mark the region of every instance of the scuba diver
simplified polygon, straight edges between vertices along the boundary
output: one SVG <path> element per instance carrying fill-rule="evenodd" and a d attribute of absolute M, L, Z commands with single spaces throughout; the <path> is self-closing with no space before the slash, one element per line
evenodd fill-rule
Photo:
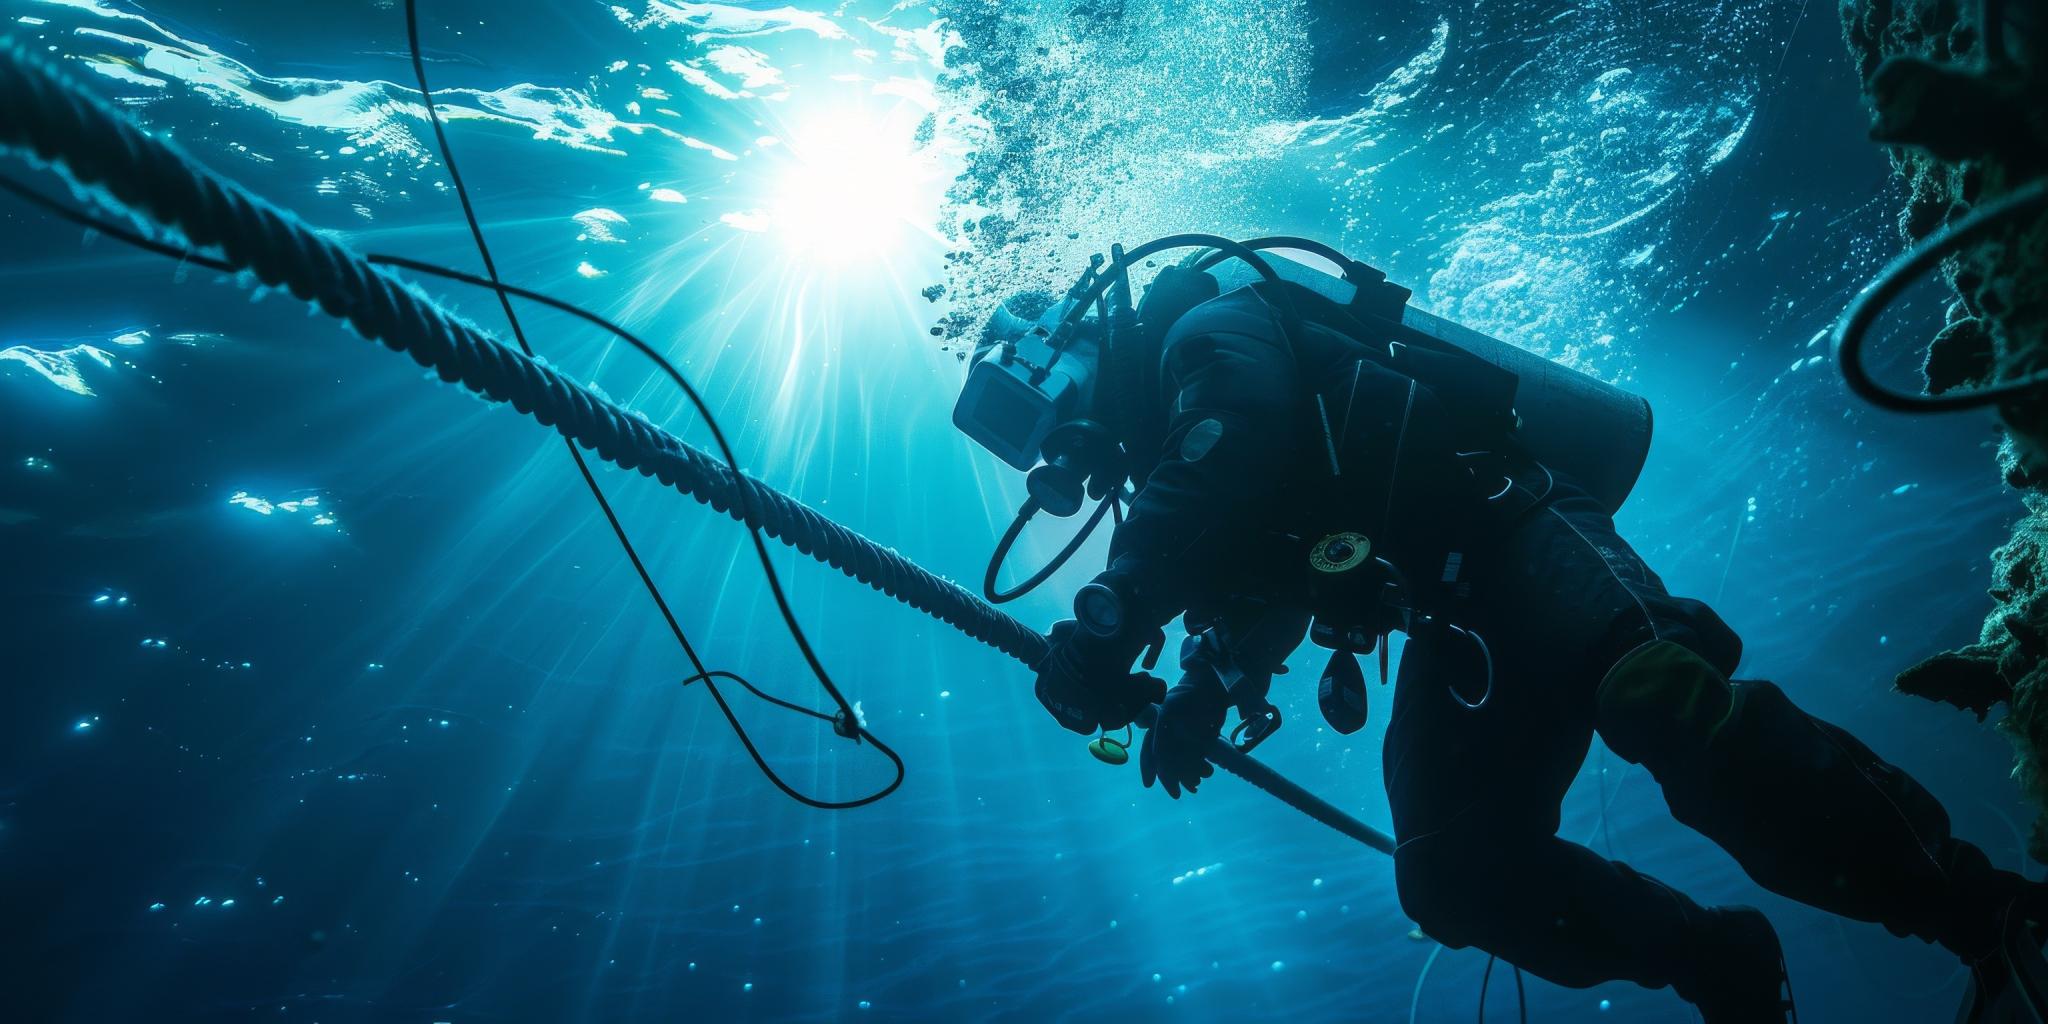
<path fill-rule="evenodd" d="M 1105 570 L 1080 591 L 1037 668 L 1036 696 L 1065 729 L 1102 737 L 1090 749 L 1119 764 L 1124 746 L 1106 735 L 1158 710 L 1139 751 L 1143 785 L 1193 794 L 1213 770 L 1204 754 L 1236 708 L 1250 747 L 1279 724 L 1267 687 L 1304 637 L 1334 651 L 1317 693 L 1328 724 L 1347 734 L 1365 724 L 1366 692 L 1358 657 L 1378 651 L 1383 682 L 1388 632 L 1407 634 L 1383 749 L 1400 905 L 1428 936 L 1450 948 L 1476 947 L 1565 987 L 1623 980 L 1675 990 L 1712 1024 L 1796 1021 L 1780 945 L 1770 921 L 1753 907 L 1705 907 L 1667 884 L 1558 836 L 1561 800 L 1598 734 L 1615 754 L 1650 771 L 1675 817 L 1723 847 L 1764 888 L 1833 913 L 1941 944 L 1972 968 L 1975 984 L 1961 1020 L 2018 1019 L 2007 1006 L 2036 999 L 2043 887 L 1993 866 L 1982 850 L 1951 835 L 1947 813 L 1927 790 L 1842 729 L 1804 713 L 1773 683 L 1735 678 L 1742 641 L 1707 604 L 1670 594 L 1612 524 L 1648 450 L 1648 404 L 1591 379 L 1408 306 L 1409 292 L 1331 248 L 1305 240 L 1184 235 L 1099 257 L 1065 297 L 1016 296 L 990 319 L 954 417 L 969 436 L 1030 475 L 1030 497 L 988 567 L 987 597 L 1004 601 L 1048 577 L 1080 539 L 1022 588 L 999 594 L 996 570 L 1035 511 L 1074 515 L 1088 496 L 1119 512 Z M 1150 672 L 1172 618 L 1184 615 L 1183 679 L 1170 689 Z M 1148 255 L 1185 245 L 1204 249 L 1160 270 L 1134 309 L 1128 272 Z M 1322 257 L 1341 277 L 1275 254 L 1284 248 Z"/>

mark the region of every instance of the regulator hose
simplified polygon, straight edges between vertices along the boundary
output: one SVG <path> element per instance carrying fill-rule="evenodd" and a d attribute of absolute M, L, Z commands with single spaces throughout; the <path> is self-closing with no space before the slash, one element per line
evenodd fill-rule
<path fill-rule="evenodd" d="M 1096 509 L 1055 556 L 1023 582 L 1009 589 L 1003 589 L 998 582 L 1000 571 L 1025 527 L 1042 508 L 1036 498 L 1027 499 L 1014 516 L 1011 523 L 997 544 L 985 569 L 982 587 L 982 597 L 992 604 L 1004 604 L 1015 600 L 1029 593 L 1045 582 L 1069 561 L 1098 526 L 1104 517 L 1116 507 L 1117 495 L 1111 493 L 1103 498 Z"/>

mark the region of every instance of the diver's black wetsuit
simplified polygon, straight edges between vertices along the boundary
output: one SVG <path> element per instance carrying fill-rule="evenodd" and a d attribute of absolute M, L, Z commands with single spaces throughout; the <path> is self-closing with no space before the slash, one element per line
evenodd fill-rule
<path fill-rule="evenodd" d="M 1616 754 L 1650 769 L 1675 817 L 1721 845 L 1764 887 L 1812 906 L 1947 945 L 1969 960 L 1996 949 L 1998 911 L 2020 891 L 2019 877 L 1994 870 L 1980 849 L 1951 837 L 1947 816 L 1931 794 L 1847 733 L 1801 712 L 1768 681 L 1729 681 L 1741 651 L 1736 635 L 1704 603 L 1670 596 L 1591 498 L 1566 483 L 1473 553 L 1476 595 L 1464 619 L 1491 644 L 1497 671 L 1494 699 L 1476 712 L 1447 699 L 1431 652 L 1410 650 L 1402 666 L 1384 748 L 1386 785 L 1395 819 L 1397 881 L 1403 907 L 1426 933 L 1450 946 L 1479 946 L 1556 983 L 1583 987 L 1616 978 L 1675 988 L 1690 998 L 1715 981 L 1692 973 L 1712 956 L 1701 944 L 1704 908 L 1662 883 L 1557 836 L 1560 803 L 1597 731 Z"/>
<path fill-rule="evenodd" d="M 1728 850 L 1760 885 L 1817 907 L 1945 944 L 1968 961 L 1995 949 L 1999 916 L 2023 885 L 2017 876 L 1993 870 L 1981 850 L 1950 837 L 1947 817 L 1931 794 L 1841 730 L 1802 713 L 1771 683 L 1729 681 L 1741 654 L 1739 638 L 1702 602 L 1673 597 L 1621 537 L 1602 506 L 1567 479 L 1539 499 L 1512 513 L 1473 520 L 1464 543 L 1472 595 L 1444 614 L 1486 638 L 1495 667 L 1492 697 L 1476 711 L 1453 699 L 1447 687 L 1478 693 L 1470 650 L 1412 639 L 1404 656 L 1384 751 L 1401 905 L 1426 933 L 1449 946 L 1478 946 L 1558 984 L 1581 987 L 1619 978 L 1676 990 L 1696 1003 L 1713 993 L 1717 915 L 1664 884 L 1558 836 L 1560 802 L 1598 732 L 1615 753 L 1650 770 L 1676 817 Z M 1308 471 L 1325 447 L 1298 406 L 1328 365 L 1281 330 L 1279 318 L 1248 290 L 1197 306 L 1168 335 L 1162 368 L 1163 447 L 1112 544 L 1112 570 L 1102 578 L 1125 591 L 1147 630 L 1200 602 L 1218 559 L 1237 562 L 1223 586 L 1256 586 L 1260 568 L 1240 564 L 1264 518 L 1286 515 L 1289 477 Z"/>

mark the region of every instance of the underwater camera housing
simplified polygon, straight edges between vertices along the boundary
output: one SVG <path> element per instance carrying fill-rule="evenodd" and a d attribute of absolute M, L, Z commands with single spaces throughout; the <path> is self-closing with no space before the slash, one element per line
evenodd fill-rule
<path fill-rule="evenodd" d="M 1006 299 L 989 317 L 952 417 L 956 428 L 1015 468 L 1028 472 L 1027 485 L 1036 507 L 1063 518 L 1079 512 L 1086 494 L 1100 498 L 1123 483 L 1117 442 L 1108 429 L 1088 417 L 1094 407 L 1108 308 L 1091 320 L 1082 304 L 1103 298 L 1096 285 L 1099 255 L 1065 296 L 1056 301 L 1043 293 L 1022 293 Z"/>
<path fill-rule="evenodd" d="M 1093 359 L 1063 358 L 1052 346 L 1052 336 L 1065 309 L 1055 304 L 1039 316 L 1028 318 L 1017 309 L 1034 298 L 1028 295 L 1008 299 L 992 314 L 954 410 L 953 423 L 972 440 L 1020 471 L 1030 471 L 1040 460 L 1042 445 L 1054 427 L 1084 405 L 1095 376 Z"/>
<path fill-rule="evenodd" d="M 1116 470 L 1119 449 L 1108 429 L 1086 418 L 1098 375 L 1096 325 L 1090 322 L 1071 327 L 1063 344 L 1055 345 L 1061 306 L 1055 305 L 1038 322 L 1024 322 L 1007 303 L 992 316 L 991 333 L 1001 332 L 1003 339 L 981 346 L 954 412 L 954 424 L 967 436 L 1018 469 L 1028 471 L 1027 487 L 1037 507 L 1060 517 L 1072 516 L 1081 509 L 1085 492 L 1098 496 L 1124 482 Z"/>

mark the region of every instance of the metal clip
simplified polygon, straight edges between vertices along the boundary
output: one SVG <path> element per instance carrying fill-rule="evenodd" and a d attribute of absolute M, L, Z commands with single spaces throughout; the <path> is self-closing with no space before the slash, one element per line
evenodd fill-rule
<path fill-rule="evenodd" d="M 1240 753 L 1249 753 L 1279 729 L 1282 723 L 1282 717 L 1278 708 L 1267 702 L 1262 708 L 1252 709 L 1248 715 L 1246 709 L 1240 708 L 1240 722 L 1230 733 L 1230 740 Z"/>

